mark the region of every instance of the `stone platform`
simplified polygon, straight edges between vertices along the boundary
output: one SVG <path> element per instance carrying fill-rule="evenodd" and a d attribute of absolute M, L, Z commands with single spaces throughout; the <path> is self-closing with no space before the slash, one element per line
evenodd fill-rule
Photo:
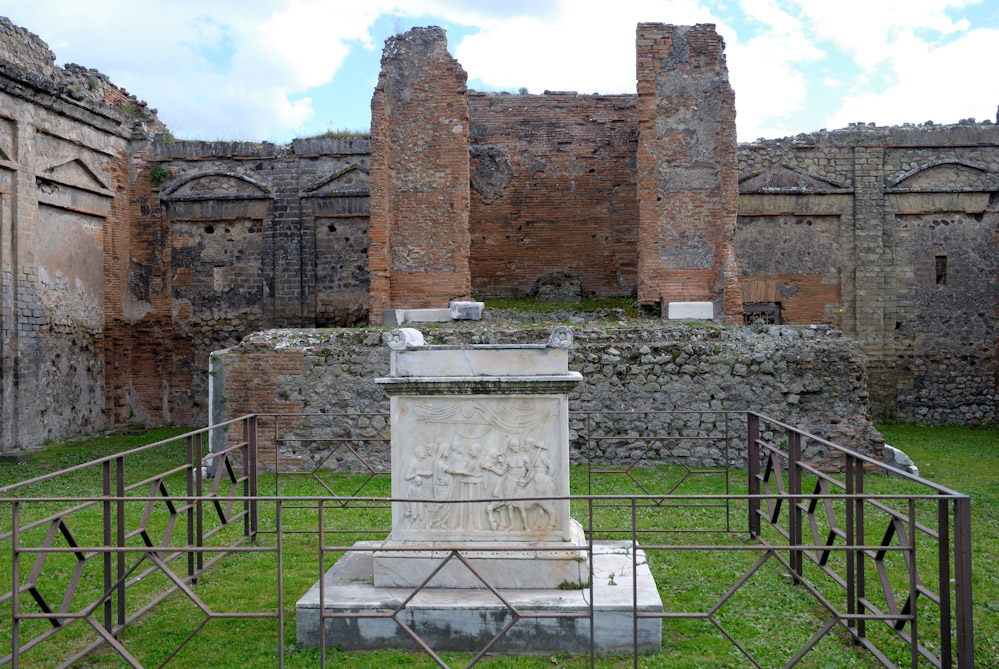
<path fill-rule="evenodd" d="M 374 560 L 374 585 L 380 587 L 418 587 L 442 562 L 456 545 L 461 546 L 461 555 L 496 589 L 519 588 L 537 588 L 546 589 L 564 583 L 565 587 L 587 583 L 589 576 L 588 554 L 585 549 L 586 541 L 581 525 L 573 520 L 570 525 L 570 536 L 566 541 L 512 542 L 487 541 L 479 542 L 426 542 L 394 541 L 391 536 L 384 542 L 370 542 L 379 548 Z M 429 588 L 486 588 L 485 584 L 458 560 L 452 559 L 427 583 Z M 413 551 L 414 545 L 426 546 L 428 550 Z"/>
<path fill-rule="evenodd" d="M 514 613 L 488 589 L 481 588 L 426 588 L 417 593 L 397 616 L 436 651 L 479 652 L 512 618 Z M 594 648 L 597 653 L 631 652 L 633 635 L 633 584 L 630 542 L 594 542 L 593 565 Z M 374 553 L 365 551 L 347 553 L 324 575 L 325 612 L 383 613 L 387 616 L 412 594 L 412 588 L 379 587 L 373 584 Z M 489 652 L 499 654 L 588 653 L 590 648 L 590 622 L 588 618 L 522 617 L 504 635 Z M 327 645 L 347 650 L 373 650 L 387 647 L 417 649 L 418 645 L 394 619 L 387 618 L 332 618 L 325 621 Z M 575 590 L 545 589 L 497 589 L 522 616 L 537 614 L 588 615 L 590 589 Z M 297 603 L 297 639 L 301 647 L 319 647 L 319 585 L 318 581 Z M 661 600 L 642 551 L 637 555 L 637 603 L 639 611 L 662 612 Z M 638 652 L 657 652 L 661 646 L 661 619 L 638 620 Z M 360 542 L 359 546 L 381 547 L 383 542 Z"/>

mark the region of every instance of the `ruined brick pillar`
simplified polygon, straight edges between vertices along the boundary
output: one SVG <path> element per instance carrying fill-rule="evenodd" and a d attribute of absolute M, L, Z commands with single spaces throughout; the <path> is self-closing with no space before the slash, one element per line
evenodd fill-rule
<path fill-rule="evenodd" d="M 711 24 L 680 26 L 640 22 L 637 33 L 639 258 L 638 295 L 641 305 L 679 301 L 714 301 L 716 314 L 731 322 L 741 318 L 741 299 L 732 249 L 738 202 L 738 172 L 734 92 L 729 84 L 723 42 Z"/>
<path fill-rule="evenodd" d="M 469 114 L 466 96 L 466 73 L 448 52 L 445 31 L 439 27 L 416 28 L 387 40 L 382 56 L 382 68 L 372 101 L 369 271 L 371 277 L 369 310 L 371 322 L 378 323 L 385 308 L 447 307 L 448 300 L 470 296 L 469 247 Z"/>

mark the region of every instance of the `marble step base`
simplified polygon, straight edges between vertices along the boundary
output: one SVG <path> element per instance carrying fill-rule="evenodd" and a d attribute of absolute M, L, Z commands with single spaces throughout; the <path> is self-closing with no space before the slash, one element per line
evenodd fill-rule
<path fill-rule="evenodd" d="M 458 545 L 454 542 L 394 541 L 391 536 L 385 542 L 369 542 L 377 551 L 374 558 L 374 585 L 380 587 L 418 587 L 451 552 L 450 547 L 463 546 L 461 553 L 478 573 L 494 587 L 500 589 L 548 588 L 571 587 L 586 583 L 589 578 L 587 542 L 581 525 L 572 519 L 566 541 L 507 541 L 468 541 Z M 483 588 L 488 587 L 454 556 L 426 585 L 430 588 Z M 428 550 L 410 550 L 423 547 Z"/>
<path fill-rule="evenodd" d="M 479 652 L 514 617 L 514 613 L 487 588 L 426 588 L 417 593 L 397 616 L 435 651 Z M 590 653 L 589 588 L 580 590 L 540 589 L 498 589 L 502 595 L 522 616 L 490 650 L 494 654 Z M 630 542 L 594 542 L 593 569 L 594 650 L 598 653 L 631 652 L 633 640 L 633 580 Z M 377 587 L 373 582 L 374 553 L 357 551 L 346 554 L 324 575 L 324 609 L 326 613 L 390 614 L 413 592 L 412 588 Z M 392 618 L 343 617 L 325 619 L 325 644 L 347 650 L 370 650 L 388 648 L 418 649 L 416 641 Z M 318 581 L 297 603 L 297 634 L 300 647 L 317 647 L 320 643 L 319 618 L 319 585 Z M 637 605 L 639 611 L 662 612 L 661 600 L 642 551 L 637 555 Z M 638 652 L 654 652 L 660 650 L 662 621 L 656 618 L 638 619 Z M 530 618 L 532 614 L 579 616 Z"/>

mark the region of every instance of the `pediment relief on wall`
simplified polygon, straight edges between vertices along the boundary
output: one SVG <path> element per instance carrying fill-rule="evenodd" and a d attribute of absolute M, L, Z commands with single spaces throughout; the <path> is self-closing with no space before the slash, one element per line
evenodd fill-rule
<path fill-rule="evenodd" d="M 778 165 L 764 171 L 750 174 L 740 178 L 739 193 L 772 193 L 792 191 L 797 192 L 817 192 L 821 193 L 836 192 L 842 192 L 850 190 L 850 185 L 825 177 L 821 177 L 787 165 Z"/>
<path fill-rule="evenodd" d="M 354 163 L 331 174 L 325 176 L 303 188 L 299 196 L 305 198 L 314 197 L 365 197 L 370 195 L 370 181 L 368 169 L 359 163 Z"/>
<path fill-rule="evenodd" d="M 160 201 L 238 200 L 250 200 L 271 199 L 275 196 L 268 187 L 246 176 L 234 173 L 222 172 L 203 172 L 184 177 L 161 191 L 159 197 Z"/>
<path fill-rule="evenodd" d="M 84 159 L 78 158 L 62 159 L 36 168 L 36 176 L 40 182 L 52 182 L 112 198 L 114 193 L 103 176 Z"/>
<path fill-rule="evenodd" d="M 887 181 L 887 188 L 892 191 L 951 192 L 958 190 L 966 191 L 993 190 L 999 187 L 999 174 L 990 172 L 986 166 L 970 162 L 950 160 L 942 160 L 928 163 L 907 171 Z"/>

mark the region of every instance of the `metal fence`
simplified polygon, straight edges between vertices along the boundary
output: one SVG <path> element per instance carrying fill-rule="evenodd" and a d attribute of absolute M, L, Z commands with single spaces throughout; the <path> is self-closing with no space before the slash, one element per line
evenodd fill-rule
<path fill-rule="evenodd" d="M 755 412 L 575 413 L 573 495 L 519 500 L 567 500 L 585 531 L 589 570 L 584 610 L 562 615 L 590 628 L 590 665 L 598 661 L 593 644 L 594 609 L 600 606 L 592 560 L 597 540 L 616 541 L 631 559 L 632 621 L 631 659 L 634 667 L 644 663 L 638 631 L 651 623 L 668 629 L 684 620 L 707 626 L 749 666 L 796 665 L 837 630 L 884 665 L 974 666 L 971 600 L 970 505 L 967 497 Z M 289 605 L 302 594 L 294 583 L 319 579 L 321 645 L 315 661 L 327 665 L 326 626 L 355 613 L 327 610 L 322 575 L 341 555 L 378 549 L 354 541 L 387 536 L 392 503 L 407 503 L 387 492 L 387 438 L 369 425 L 380 414 L 318 417 L 259 414 L 117 454 L 0 489 L 0 511 L 10 518 L 10 531 L 0 532 L 0 550 L 10 553 L 9 589 L 0 602 L 10 613 L 8 627 L 0 627 L 11 648 L 0 666 L 69 665 L 101 648 L 133 666 L 196 666 L 191 657 L 206 625 L 215 620 L 263 620 L 276 665 L 285 666 Z M 777 657 L 763 640 L 748 638 L 741 625 L 784 589 L 806 603 L 814 632 Z M 178 601 L 194 611 L 186 636 L 150 646 L 131 624 Z M 472 664 L 495 649 L 518 621 L 540 616 L 521 610 L 470 563 L 465 547 L 454 545 L 440 563 L 461 562 L 510 610 L 508 618 L 477 652 L 460 660 Z M 446 661 L 411 623 L 407 606 L 423 593 L 432 576 L 401 593 L 399 606 L 363 615 L 394 621 L 410 642 L 445 667 Z M 254 594 L 240 603 L 218 596 L 208 568 L 250 570 L 242 561 L 253 559 Z M 641 610 L 635 583 L 642 555 L 660 584 L 663 611 Z M 128 463 L 161 451 L 183 458 L 155 473 L 131 474 Z M 841 463 L 841 470 L 825 471 L 801 457 L 806 444 Z M 689 445 L 704 443 L 723 456 L 711 466 L 698 465 Z M 280 462 L 289 449 L 309 453 L 307 467 L 292 472 Z M 217 453 L 206 453 L 208 430 L 228 431 L 228 444 Z M 710 414 L 711 433 L 669 427 L 694 423 L 691 413 Z M 670 579 L 683 560 L 699 566 L 683 584 Z M 351 475 L 331 472 L 327 466 L 336 455 Z M 753 605 L 739 607 L 737 600 L 749 596 Z M 511 502 L 486 498 L 464 503 Z M 656 428 L 628 431 L 637 424 Z"/>

